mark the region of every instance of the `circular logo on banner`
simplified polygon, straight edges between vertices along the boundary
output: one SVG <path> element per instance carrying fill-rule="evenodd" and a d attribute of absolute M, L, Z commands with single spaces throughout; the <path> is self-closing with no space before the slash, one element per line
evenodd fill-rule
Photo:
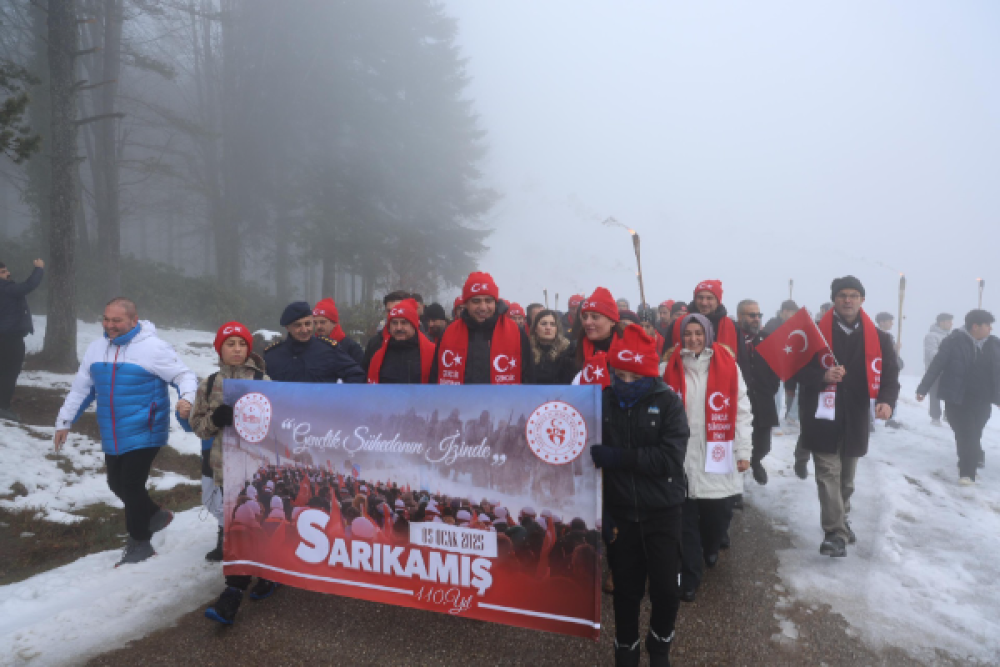
<path fill-rule="evenodd" d="M 826 392 L 823 397 L 824 407 L 831 409 L 835 407 L 835 398 L 836 396 L 834 392 Z"/>
<path fill-rule="evenodd" d="M 720 445 L 714 445 L 712 451 L 712 459 L 716 462 L 720 462 L 723 460 L 726 451 L 724 446 Z"/>
<path fill-rule="evenodd" d="M 587 427 L 582 415 L 576 408 L 562 401 L 554 401 L 543 404 L 535 409 L 527 421 L 526 434 L 529 446 L 536 456 L 547 463 L 561 465 L 568 463 L 576 459 L 584 450 L 587 440 Z"/>
<path fill-rule="evenodd" d="M 243 440 L 249 443 L 260 443 L 267 435 L 272 415 L 272 409 L 269 401 L 262 393 L 251 393 L 245 395 L 237 401 L 234 407 L 234 425 L 237 432 Z"/>

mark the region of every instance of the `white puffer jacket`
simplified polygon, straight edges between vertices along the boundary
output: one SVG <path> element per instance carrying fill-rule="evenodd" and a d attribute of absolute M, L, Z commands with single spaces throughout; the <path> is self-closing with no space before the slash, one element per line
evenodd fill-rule
<path fill-rule="evenodd" d="M 733 450 L 735 458 L 731 463 L 732 472 L 728 474 L 713 474 L 704 472 L 707 453 L 707 435 L 705 414 L 707 381 L 711 359 L 714 353 L 711 348 L 707 348 L 698 358 L 687 349 L 681 351 L 685 374 L 686 388 L 685 405 L 691 434 L 688 443 L 684 466 L 688 481 L 688 497 L 695 499 L 719 499 L 743 493 L 743 474 L 737 471 L 736 460 L 750 460 L 752 452 L 752 413 L 745 383 L 737 366 L 739 392 Z"/>

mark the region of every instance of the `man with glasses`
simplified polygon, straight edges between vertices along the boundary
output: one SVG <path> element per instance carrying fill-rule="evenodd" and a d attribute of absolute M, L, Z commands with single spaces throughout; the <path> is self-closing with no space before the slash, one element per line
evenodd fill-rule
<path fill-rule="evenodd" d="M 832 356 L 819 351 L 810 363 L 795 376 L 800 392 L 801 446 L 812 454 L 821 509 L 821 523 L 825 534 L 819 553 L 833 557 L 846 557 L 846 545 L 856 543 L 856 536 L 847 520 L 858 460 L 867 454 L 869 441 L 869 416 L 873 404 L 876 418 L 887 420 L 892 416 L 899 392 L 897 357 L 890 336 L 877 328 L 862 308 L 865 298 L 864 286 L 855 276 L 834 279 L 831 286 L 832 308 L 819 322 L 819 329 L 832 348 Z"/>
<path fill-rule="evenodd" d="M 751 470 L 755 481 L 761 485 L 767 484 L 768 478 L 767 472 L 762 464 L 762 460 L 771 450 L 772 428 L 779 425 L 778 412 L 774 398 L 780 387 L 780 380 L 770 367 L 757 353 L 756 348 L 766 336 L 762 331 L 762 314 L 758 302 L 751 300 L 743 300 L 737 306 L 738 327 L 740 342 L 737 351 L 737 361 L 745 382 L 753 414 Z"/>

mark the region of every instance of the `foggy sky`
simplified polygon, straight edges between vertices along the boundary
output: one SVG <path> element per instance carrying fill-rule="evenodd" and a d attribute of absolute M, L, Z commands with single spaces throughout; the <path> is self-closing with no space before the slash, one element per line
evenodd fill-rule
<path fill-rule="evenodd" d="M 908 276 L 902 349 L 908 373 L 923 373 L 922 339 L 938 311 L 954 312 L 957 323 L 976 302 L 978 276 L 988 281 L 984 308 L 991 309 L 1000 299 L 1000 272 L 995 261 L 1000 207 L 1000 6 L 994 2 L 700 2 L 514 1 L 489 3 L 451 0 L 445 6 L 459 21 L 459 40 L 472 82 L 467 93 L 475 102 L 492 151 L 484 166 L 487 181 L 506 195 L 489 218 L 496 231 L 479 266 L 495 276 L 503 296 L 526 304 L 558 291 L 562 309 L 569 295 L 602 285 L 637 305 L 634 253 L 627 232 L 599 224 L 609 214 L 641 233 L 647 300 L 688 299 L 696 282 L 714 277 L 724 281 L 724 302 L 734 315 L 738 300 L 757 297 L 767 318 L 787 296 L 789 279 L 795 279 L 795 299 L 815 311 L 828 297 L 831 278 L 853 272 L 866 285 L 868 314 L 898 310 L 899 270 Z"/>

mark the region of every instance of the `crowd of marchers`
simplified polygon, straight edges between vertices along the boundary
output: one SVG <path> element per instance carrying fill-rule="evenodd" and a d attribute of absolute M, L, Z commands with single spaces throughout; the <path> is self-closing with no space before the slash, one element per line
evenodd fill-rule
<path fill-rule="evenodd" d="M 95 399 L 110 488 L 124 503 L 129 538 L 119 565 L 140 562 L 155 554 L 149 539 L 169 524 L 173 514 L 153 502 L 145 491 L 150 465 L 169 435 L 169 385 L 178 389 L 177 417 L 203 440 L 203 500 L 220 522 L 219 540 L 209 559 L 223 559 L 220 433 L 233 422 L 233 407 L 224 403 L 222 387 L 226 379 L 387 384 L 590 384 L 602 387 L 603 438 L 588 453 L 603 472 L 603 541 L 610 572 L 604 587 L 614 598 L 616 664 L 639 664 L 639 607 L 648 587 L 652 610 L 646 645 L 652 665 L 667 665 L 680 601 L 693 601 L 705 572 L 728 546 L 732 510 L 740 508 L 745 471 L 761 485 L 768 483 L 764 462 L 785 403 L 785 425 L 800 426 L 794 471 L 805 480 L 811 459 L 820 502 L 821 554 L 842 558 L 859 538 L 848 522 L 856 472 L 876 423 L 894 424 L 900 363 L 888 313 L 871 319 L 864 309 L 865 287 L 853 275 L 836 279 L 815 323 L 837 364 L 832 365 L 818 354 L 783 384 L 757 349 L 800 309 L 788 300 L 764 327 L 758 301 L 740 301 L 733 319 L 723 302 L 723 284 L 712 279 L 696 284 L 690 303 L 666 301 L 654 309 L 641 304 L 636 313 L 604 288 L 570 298 L 568 313 L 506 301 L 489 273 L 471 273 L 448 318 L 443 307 L 401 290 L 385 295 L 385 321 L 363 347 L 342 330 L 334 301 L 291 303 L 279 318 L 288 335 L 256 354 L 250 330 L 236 321 L 221 325 L 214 341 L 221 369 L 200 382 L 127 298 L 112 299 L 103 314 L 104 337 L 91 343 L 56 421 L 55 445 L 58 452 L 78 416 Z M 955 433 L 960 484 L 972 485 L 985 462 L 980 438 L 993 405 L 1000 405 L 1000 340 L 990 334 L 994 317 L 987 311 L 973 309 L 953 332 L 951 314 L 940 315 L 925 339 L 927 371 L 917 390 L 918 401 L 929 395 L 932 424 L 946 419 Z M 16 283 L 0 263 L 0 417 L 16 420 L 10 402 L 24 355 L 23 337 L 33 330 L 24 296 L 42 281 L 41 261 L 24 283 Z M 230 583 L 209 616 L 230 623 L 248 582 Z M 265 581 L 254 596 L 265 597 L 274 587 Z"/>

